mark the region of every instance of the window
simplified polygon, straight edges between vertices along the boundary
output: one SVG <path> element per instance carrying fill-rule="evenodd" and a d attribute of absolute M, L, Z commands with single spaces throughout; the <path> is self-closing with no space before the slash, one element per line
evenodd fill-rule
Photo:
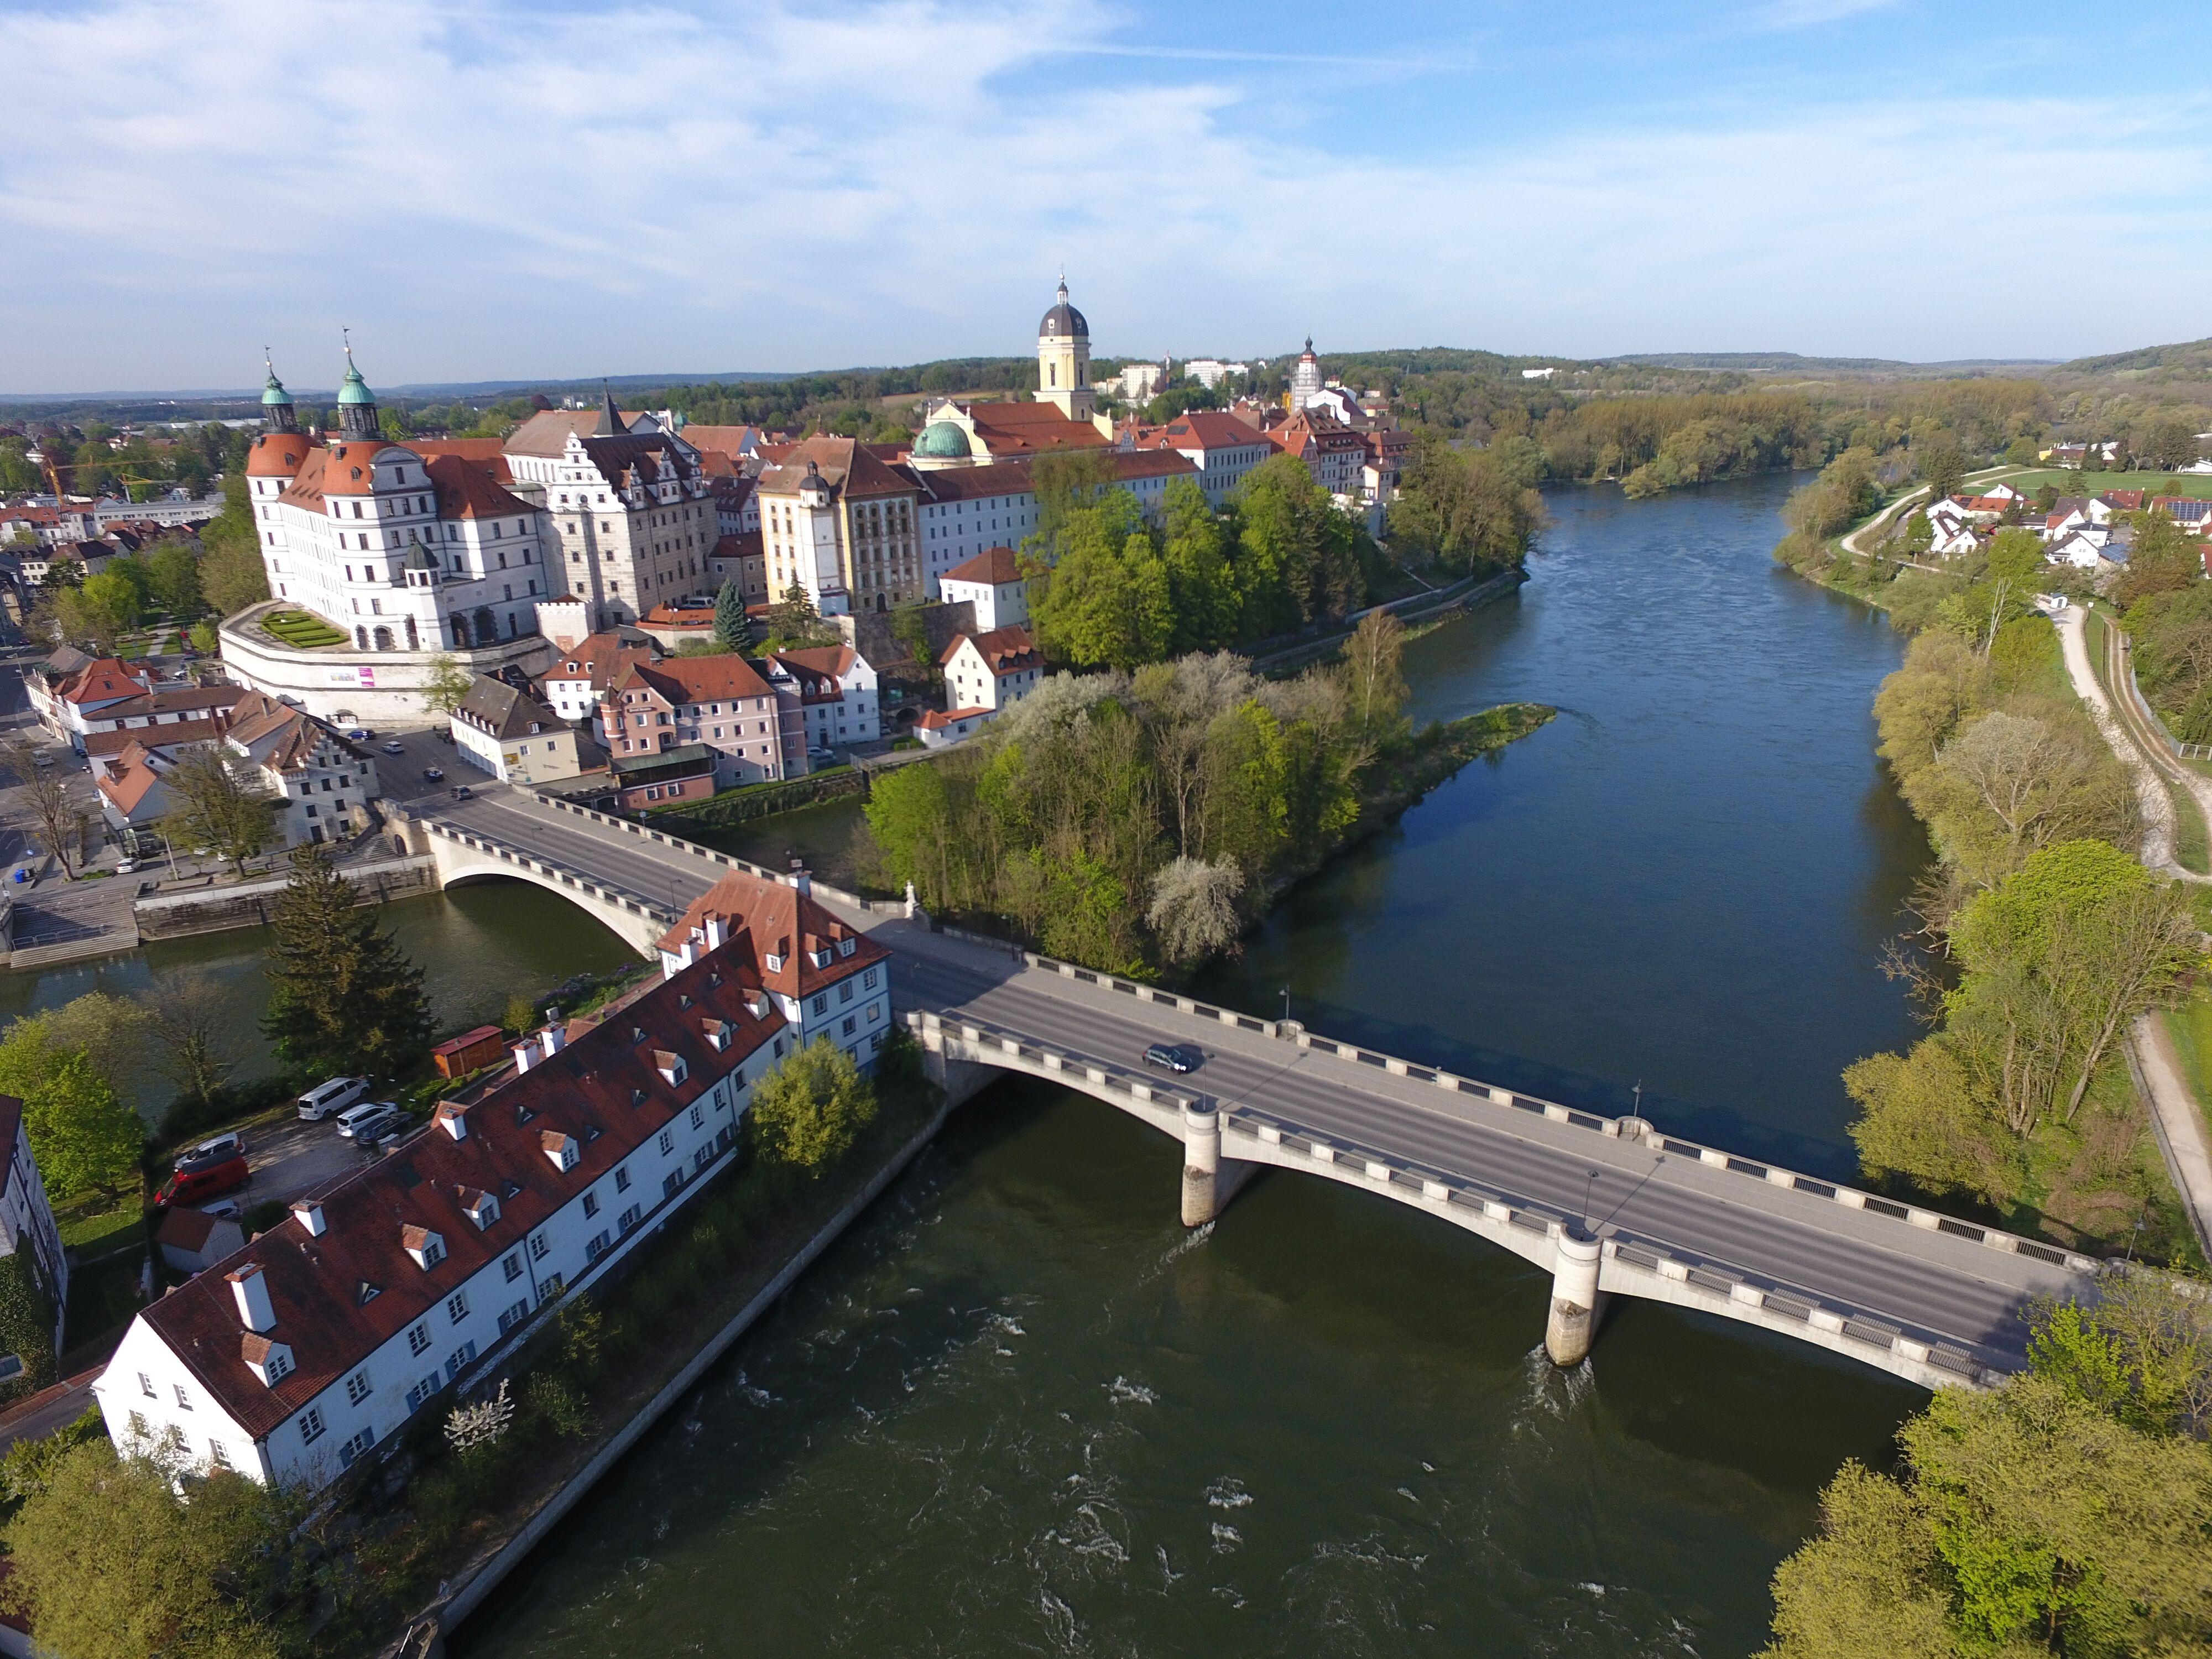
<path fill-rule="evenodd" d="M 863 989 L 872 991 L 876 988 L 878 969 L 872 967 L 865 971 L 862 979 Z"/>
<path fill-rule="evenodd" d="M 465 1289 L 455 1292 L 447 1299 L 445 1305 L 451 1322 L 458 1324 L 467 1316 L 469 1310 Z"/>
<path fill-rule="evenodd" d="M 342 1443 L 339 1453 L 342 1466 L 347 1466 L 370 1449 L 374 1441 L 374 1428 L 365 1427 Z"/>
<path fill-rule="evenodd" d="M 364 1367 L 348 1378 L 345 1386 L 349 1402 L 357 1406 L 373 1392 L 373 1385 Z"/>
<path fill-rule="evenodd" d="M 815 1015 L 819 1016 L 826 1013 L 828 1004 L 827 994 L 817 995 L 813 1000 L 812 1012 Z"/>
<path fill-rule="evenodd" d="M 296 1419 L 304 1443 L 312 1444 L 325 1432 L 325 1424 L 319 1407 L 311 1407 Z"/>
<path fill-rule="evenodd" d="M 131 1435 L 134 1440 L 143 1440 L 147 1431 L 147 1424 L 143 1415 L 135 1410 L 128 1413 Z"/>
<path fill-rule="evenodd" d="M 541 1232 L 531 1237 L 530 1246 L 532 1260 L 543 1261 L 549 1254 L 550 1247 L 545 1235 Z"/>
<path fill-rule="evenodd" d="M 854 994 L 854 987 L 853 981 L 847 980 L 840 984 L 838 990 L 838 1000 L 841 1004 L 849 1002 Z"/>
<path fill-rule="evenodd" d="M 658 1139 L 659 1150 L 663 1156 L 672 1155 L 674 1149 L 674 1137 L 672 1130 L 664 1129 L 660 1133 Z"/>
<path fill-rule="evenodd" d="M 599 1206 L 597 1194 L 593 1192 L 586 1194 L 583 1200 L 583 1213 L 586 1218 L 595 1218 L 599 1211 Z"/>
<path fill-rule="evenodd" d="M 626 1233 L 635 1228 L 642 1218 L 642 1205 L 633 1205 L 625 1210 L 618 1218 L 618 1225 L 622 1233 Z"/>
<path fill-rule="evenodd" d="M 630 1174 L 626 1166 L 617 1169 L 615 1178 L 617 1193 L 620 1194 L 628 1191 L 631 1182 Z"/>
<path fill-rule="evenodd" d="M 439 1390 L 441 1381 L 437 1374 L 434 1373 L 421 1379 L 408 1390 L 405 1398 L 410 1414 L 417 1410 Z"/>
<path fill-rule="evenodd" d="M 513 1304 L 500 1313 L 498 1322 L 500 1332 L 503 1334 L 527 1316 L 529 1305 L 526 1298 Z"/>
<path fill-rule="evenodd" d="M 704 1106 L 695 1103 L 690 1109 L 689 1116 L 690 1125 L 695 1130 L 702 1128 L 704 1124 Z M 718 1088 L 717 1094 L 719 1099 L 720 1091 Z"/>
<path fill-rule="evenodd" d="M 408 1340 L 411 1354 L 418 1356 L 428 1348 L 430 1340 L 426 1322 L 419 1322 L 408 1331 Z"/>
<path fill-rule="evenodd" d="M 190 1411 L 193 1409 L 188 1391 L 182 1384 L 175 1385 L 174 1390 L 177 1405 L 180 1410 Z"/>
<path fill-rule="evenodd" d="M 473 1340 L 464 1343 L 449 1355 L 445 1363 L 445 1377 L 449 1382 L 476 1357 L 477 1346 Z"/>
<path fill-rule="evenodd" d="M 564 1275 L 556 1273 L 539 1283 L 538 1296 L 541 1304 L 556 1297 L 561 1294 L 565 1284 Z"/>
<path fill-rule="evenodd" d="M 594 1261 L 608 1249 L 611 1242 L 610 1234 L 603 1229 L 588 1241 L 586 1249 L 587 1261 Z"/>
<path fill-rule="evenodd" d="M 520 1252 L 516 1250 L 508 1254 L 502 1261 L 504 1277 L 507 1282 L 512 1282 L 521 1275 L 523 1267 Z"/>
<path fill-rule="evenodd" d="M 157 1392 L 149 1375 L 143 1372 L 138 1374 L 138 1378 L 143 1395 L 149 1398 L 158 1398 Z"/>
<path fill-rule="evenodd" d="M 210 1464 L 212 1468 L 228 1470 L 232 1467 L 223 1443 L 218 1440 L 210 1440 Z"/>
<path fill-rule="evenodd" d="M 668 1173 L 664 1182 L 664 1198 L 672 1198 L 679 1191 L 684 1183 L 686 1175 L 680 1166 Z"/>

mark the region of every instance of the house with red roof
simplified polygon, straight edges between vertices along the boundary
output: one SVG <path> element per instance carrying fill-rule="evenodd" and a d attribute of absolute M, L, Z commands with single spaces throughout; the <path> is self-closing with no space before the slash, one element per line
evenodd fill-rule
<path fill-rule="evenodd" d="M 154 672 L 143 665 L 114 658 L 89 658 L 67 648 L 33 668 L 24 678 L 27 696 L 42 725 L 56 738 L 82 752 L 86 733 L 94 729 L 101 712 L 149 697 L 155 688 Z"/>
<path fill-rule="evenodd" d="M 947 605 L 970 604 L 976 628 L 986 632 L 1005 626 L 1028 624 L 1027 585 L 1018 556 L 1010 547 L 1000 545 L 988 549 L 944 573 L 939 582 L 940 594 Z"/>
<path fill-rule="evenodd" d="M 1044 659 L 1025 627 L 1015 625 L 975 635 L 957 634 L 938 659 L 945 678 L 947 708 L 923 716 L 915 731 L 925 747 L 940 747 L 969 735 L 1002 710 L 1034 691 L 1045 673 Z"/>
<path fill-rule="evenodd" d="M 289 1217 L 140 1312 L 93 1389 L 117 1448 L 162 1453 L 185 1468 L 230 1468 L 257 1480 L 319 1489 L 396 1442 L 408 1423 L 488 1379 L 571 1291 L 594 1285 L 733 1162 L 751 1091 L 798 1039 L 791 1006 L 816 1029 L 836 1030 L 848 1018 L 864 1052 L 870 1026 L 889 1029 L 889 965 L 880 947 L 834 932 L 793 889 L 781 902 L 759 891 L 729 896 L 699 912 L 700 940 L 680 939 L 663 980 L 586 1024 L 555 1023 L 512 1046 L 512 1063 L 439 1105 L 432 1121 L 380 1159 L 294 1201 Z"/>

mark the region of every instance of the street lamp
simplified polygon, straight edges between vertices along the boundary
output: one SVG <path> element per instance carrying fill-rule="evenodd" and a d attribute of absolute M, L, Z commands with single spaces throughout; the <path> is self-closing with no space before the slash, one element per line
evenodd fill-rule
<path fill-rule="evenodd" d="M 1288 1024 L 1291 1018 L 1291 994 L 1288 987 L 1284 987 L 1280 992 L 1283 1000 L 1283 1008 L 1282 1023 Z"/>

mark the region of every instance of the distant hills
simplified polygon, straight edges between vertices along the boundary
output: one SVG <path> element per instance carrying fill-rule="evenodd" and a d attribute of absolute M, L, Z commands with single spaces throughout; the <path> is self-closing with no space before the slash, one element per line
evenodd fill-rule
<path fill-rule="evenodd" d="M 2212 372 L 2212 339 L 2202 339 L 2191 342 L 2142 348 L 2128 352 L 2071 360 L 2060 367 L 2063 373 L 2087 374 L 2150 374 L 2201 375 Z"/>
<path fill-rule="evenodd" d="M 1936 377 L 2024 372 L 2057 366 L 2057 359 L 1969 359 L 1926 362 L 1869 358 L 1812 356 L 1790 352 L 1688 353 L 1632 354 L 1607 358 L 1605 362 L 1674 369 L 1741 373 L 1836 374 Z"/>

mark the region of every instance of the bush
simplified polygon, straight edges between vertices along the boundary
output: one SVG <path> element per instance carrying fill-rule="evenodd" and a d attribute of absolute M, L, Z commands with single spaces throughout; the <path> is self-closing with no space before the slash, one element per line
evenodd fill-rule
<path fill-rule="evenodd" d="M 874 1092 L 851 1056 L 825 1036 L 790 1055 L 756 1086 L 748 1117 L 757 1145 L 764 1154 L 795 1170 L 817 1175 L 841 1158 L 876 1111 Z"/>
<path fill-rule="evenodd" d="M 580 1438 L 589 1434 L 593 1425 L 586 1395 L 572 1382 L 550 1373 L 542 1372 L 531 1377 L 524 1390 L 524 1407 L 533 1418 L 562 1438 Z"/>
<path fill-rule="evenodd" d="M 49 1293 L 40 1284 L 28 1249 L 21 1249 L 0 1259 L 0 1353 L 14 1353 L 21 1358 L 24 1369 L 14 1381 L 0 1388 L 0 1401 L 17 1398 L 47 1386 L 54 1380 L 56 1357 L 52 1343 L 56 1312 Z"/>

